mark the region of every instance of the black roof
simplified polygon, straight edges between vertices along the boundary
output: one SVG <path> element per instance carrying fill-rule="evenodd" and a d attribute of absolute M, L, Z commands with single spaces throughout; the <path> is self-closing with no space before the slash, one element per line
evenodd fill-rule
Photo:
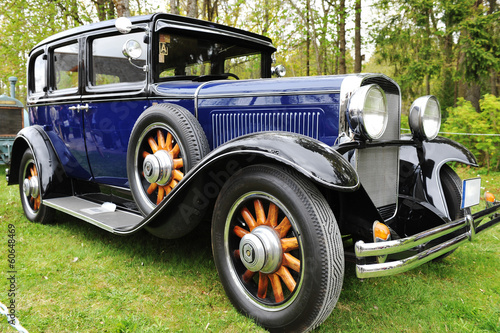
<path fill-rule="evenodd" d="M 207 30 L 207 32 L 225 32 L 238 37 L 253 41 L 274 49 L 270 38 L 251 32 L 235 28 L 212 22 L 191 18 L 178 15 L 162 13 L 153 14 L 140 16 L 130 17 L 129 18 L 133 24 L 148 23 L 155 22 L 159 20 L 164 20 L 174 24 L 179 24 L 185 27 L 186 29 L 203 28 Z M 76 27 L 53 35 L 43 40 L 32 49 L 34 49 L 57 40 L 98 30 L 114 27 L 116 19 L 104 21 Z"/>

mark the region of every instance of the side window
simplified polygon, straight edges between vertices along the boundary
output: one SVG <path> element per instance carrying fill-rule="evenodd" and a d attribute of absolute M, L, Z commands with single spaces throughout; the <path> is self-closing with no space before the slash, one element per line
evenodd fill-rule
<path fill-rule="evenodd" d="M 55 48 L 53 52 L 54 66 L 55 81 L 54 88 L 57 90 L 72 88 L 78 87 L 78 43 L 73 43 L 61 47 Z"/>
<path fill-rule="evenodd" d="M 146 78 L 146 74 L 142 68 L 146 63 L 147 48 L 143 41 L 144 32 L 124 35 L 119 35 L 99 38 L 92 41 L 92 71 L 90 75 L 90 82 L 92 86 L 99 86 L 109 84 L 143 82 Z M 142 54 L 140 58 L 131 62 L 139 67 L 137 67 L 131 64 L 127 58 L 122 53 L 122 49 L 125 42 L 131 38 L 139 42 L 142 50 Z"/>
<path fill-rule="evenodd" d="M 41 54 L 36 57 L 36 58 L 33 65 L 33 77 L 30 79 L 34 80 L 33 91 L 35 93 L 39 93 L 43 92 L 45 87 L 46 87 L 46 66 L 47 62 L 44 58 L 45 54 Z"/>

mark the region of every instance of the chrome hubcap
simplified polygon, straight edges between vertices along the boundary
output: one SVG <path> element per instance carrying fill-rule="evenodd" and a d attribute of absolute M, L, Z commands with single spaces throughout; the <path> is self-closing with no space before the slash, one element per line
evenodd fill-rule
<path fill-rule="evenodd" d="M 267 274 L 275 271 L 280 267 L 283 255 L 280 238 L 274 229 L 268 226 L 258 226 L 250 233 L 242 237 L 239 247 L 240 253 L 240 259 L 247 269 L 253 272 L 260 271 Z"/>
<path fill-rule="evenodd" d="M 158 150 L 155 154 L 150 154 L 144 159 L 143 166 L 144 176 L 149 183 L 156 183 L 159 185 L 164 185 L 169 183 L 172 179 L 173 161 L 171 157 L 167 151 L 163 150 Z"/>
<path fill-rule="evenodd" d="M 34 198 L 38 197 L 39 193 L 39 184 L 38 177 L 34 176 L 33 175 L 30 179 L 26 178 L 24 179 L 23 184 L 23 190 L 24 194 L 28 197 L 30 196 Z"/>

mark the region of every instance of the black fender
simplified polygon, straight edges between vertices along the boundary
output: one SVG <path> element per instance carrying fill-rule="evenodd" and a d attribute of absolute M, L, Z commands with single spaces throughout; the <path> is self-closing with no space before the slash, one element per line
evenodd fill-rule
<path fill-rule="evenodd" d="M 328 189 L 343 192 L 349 192 L 356 191 L 360 186 L 358 175 L 351 165 L 340 154 L 330 147 L 318 141 L 305 136 L 282 132 L 262 132 L 239 137 L 215 149 L 186 174 L 184 178 L 172 191 L 170 195 L 147 216 L 141 224 L 132 229 L 115 229 L 116 233 L 130 233 L 145 226 L 147 230 L 158 237 L 167 238 L 178 238 L 188 233 L 202 220 L 208 210 L 212 208 L 222 186 L 235 172 L 248 165 L 266 163 L 280 164 L 294 169 L 315 183 Z"/>
<path fill-rule="evenodd" d="M 70 182 L 57 155 L 49 137 L 41 126 L 36 125 L 23 128 L 17 135 L 13 144 L 11 161 L 8 181 L 8 185 L 19 184 L 19 176 L 20 164 L 23 154 L 27 148 L 31 149 L 34 155 L 35 162 L 37 166 L 39 175 L 42 198 L 50 198 L 53 193 L 70 193 Z"/>
<path fill-rule="evenodd" d="M 419 167 L 414 170 L 420 169 L 423 187 L 426 194 L 426 199 L 435 207 L 449 217 L 449 214 L 441 184 L 440 171 L 443 165 L 448 162 L 458 162 L 472 166 L 478 166 L 475 156 L 466 148 L 462 145 L 452 140 L 442 137 L 437 137 L 431 141 L 424 141 L 419 144 L 401 146 L 400 153 L 400 159 Z M 410 136 L 405 136 L 402 139 L 412 140 Z"/>

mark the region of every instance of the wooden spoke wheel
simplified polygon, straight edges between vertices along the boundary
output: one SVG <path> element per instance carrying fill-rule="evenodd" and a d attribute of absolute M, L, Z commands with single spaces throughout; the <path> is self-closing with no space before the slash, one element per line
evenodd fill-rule
<path fill-rule="evenodd" d="M 214 210 L 212 237 L 215 263 L 226 292 L 234 305 L 241 311 L 268 329 L 288 331 L 305 331 L 315 327 L 325 320 L 336 304 L 342 284 L 344 266 L 343 249 L 339 231 L 331 208 L 316 187 L 299 175 L 279 167 L 267 165 L 256 165 L 241 170 L 231 177 L 221 191 Z"/>
<path fill-rule="evenodd" d="M 138 176 L 140 177 L 143 191 L 152 205 L 158 205 L 184 177 L 184 160 L 185 152 L 183 147 L 182 151 L 179 140 L 171 129 L 164 124 L 160 123 L 154 123 L 146 128 L 140 139 L 140 143 L 137 147 L 137 158 L 136 163 Z"/>
<path fill-rule="evenodd" d="M 31 221 L 45 223 L 49 222 L 53 219 L 54 211 L 50 208 L 43 205 L 42 202 L 41 190 L 42 188 L 40 178 L 39 170 L 33 154 L 31 150 L 27 149 L 24 153 L 21 160 L 19 176 L 19 187 L 21 200 L 24 212 L 27 218 Z"/>
<path fill-rule="evenodd" d="M 132 131 L 127 154 L 127 171 L 131 190 L 138 207 L 144 215 L 148 214 L 158 205 L 162 202 L 184 177 L 186 173 L 200 161 L 208 152 L 208 145 L 206 137 L 198 121 L 186 110 L 176 105 L 162 104 L 151 107 L 142 114 L 137 121 Z"/>

